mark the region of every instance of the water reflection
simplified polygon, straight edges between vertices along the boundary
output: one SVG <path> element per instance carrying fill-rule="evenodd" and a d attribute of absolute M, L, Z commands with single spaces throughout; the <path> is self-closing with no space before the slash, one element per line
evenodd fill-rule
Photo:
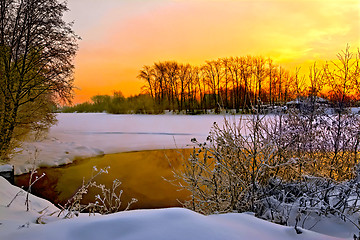
<path fill-rule="evenodd" d="M 169 162 L 173 167 L 178 168 L 181 166 L 181 158 L 189 155 L 191 149 L 183 149 L 179 150 L 158 150 L 150 151 L 130 152 L 106 155 L 101 157 L 79 160 L 72 164 L 57 168 L 44 168 L 38 170 L 38 176 L 44 172 L 46 176 L 33 186 L 33 193 L 49 200 L 56 204 L 64 205 L 69 198 L 74 194 L 81 185 L 84 179 L 87 180 L 91 178 L 94 165 L 98 169 L 104 168 L 110 166 L 109 173 L 100 175 L 96 178 L 96 182 L 104 184 L 110 188 L 114 179 L 118 179 L 123 183 L 120 187 L 123 191 L 122 200 L 124 209 L 131 198 L 137 198 L 138 202 L 133 205 L 131 209 L 156 208 L 182 206 L 179 202 L 188 198 L 189 193 L 185 191 L 178 191 L 177 187 L 164 180 L 164 179 L 172 179 L 173 174 Z M 26 174 L 16 177 L 15 184 L 19 186 L 26 186 L 30 175 Z M 86 196 L 82 203 L 93 202 L 96 191 L 92 190 Z"/>

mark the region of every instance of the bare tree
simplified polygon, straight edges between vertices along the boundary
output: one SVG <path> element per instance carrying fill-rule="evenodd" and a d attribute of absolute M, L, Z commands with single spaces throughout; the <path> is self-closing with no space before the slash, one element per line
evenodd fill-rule
<path fill-rule="evenodd" d="M 72 87 L 73 66 L 72 61 L 77 50 L 77 43 L 78 38 L 73 31 L 70 24 L 62 20 L 63 13 L 68 10 L 66 3 L 59 3 L 55 0 L 1 0 L 0 5 L 0 111 L 0 157 L 5 159 L 16 142 L 15 136 L 20 137 L 30 130 L 41 126 L 45 127 L 54 120 L 52 117 L 49 102 L 57 99 L 70 100 Z"/>
<path fill-rule="evenodd" d="M 258 107 L 258 111 L 260 111 L 261 98 L 262 90 L 262 84 L 265 79 L 266 74 L 265 65 L 266 62 L 264 58 L 260 57 L 258 57 L 253 59 L 254 71 L 256 84 L 254 97 L 256 98 L 254 102 Z"/>
<path fill-rule="evenodd" d="M 156 84 L 153 78 L 154 73 L 154 69 L 149 66 L 144 66 L 137 77 L 137 78 L 145 80 L 147 84 L 144 88 L 145 88 L 147 92 L 149 92 L 151 97 L 154 98 L 156 97 Z"/>
<path fill-rule="evenodd" d="M 316 98 L 319 94 L 323 88 L 324 86 L 323 70 L 317 67 L 316 61 L 309 69 L 309 78 L 310 85 L 308 89 L 308 94 L 310 97 L 313 104 Z"/>
<path fill-rule="evenodd" d="M 347 46 L 346 49 L 337 55 L 338 59 L 337 61 L 332 61 L 324 66 L 324 78 L 328 86 L 329 84 L 331 97 L 334 103 L 339 110 L 342 110 L 351 99 L 351 96 L 354 96 L 359 89 L 356 88 L 359 76 L 359 56 L 358 56 L 350 51 L 350 46 Z"/>
<path fill-rule="evenodd" d="M 223 60 L 219 59 L 218 60 L 210 61 L 206 61 L 206 63 L 202 68 L 203 73 L 206 80 L 206 83 L 208 86 L 213 98 L 212 107 L 217 109 L 218 111 L 218 105 L 224 106 L 224 103 L 221 94 L 221 90 L 223 86 L 223 81 L 224 73 L 223 68 L 222 61 Z"/>
<path fill-rule="evenodd" d="M 180 103 L 178 107 L 179 111 L 181 111 L 183 110 L 185 105 L 187 92 L 188 88 L 190 85 L 190 71 L 192 70 L 190 65 L 189 64 L 183 65 L 185 64 L 180 64 L 179 66 L 179 70 L 178 75 L 179 73 L 180 94 Z"/>

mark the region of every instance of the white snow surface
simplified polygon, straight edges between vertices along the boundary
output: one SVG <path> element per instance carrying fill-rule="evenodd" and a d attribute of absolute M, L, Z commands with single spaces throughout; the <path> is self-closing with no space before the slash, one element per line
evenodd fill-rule
<path fill-rule="evenodd" d="M 197 138 L 200 142 L 205 140 L 214 122 L 217 122 L 220 126 L 224 121 L 224 116 L 218 115 L 200 115 L 196 116 L 182 115 L 117 115 L 102 113 L 61 113 L 57 115 L 58 123 L 50 128 L 49 132 L 45 138 L 40 141 L 25 142 L 12 159 L 11 162 L 15 167 L 15 174 L 17 175 L 28 172 L 33 168 L 34 164 L 38 167 L 49 167 L 58 166 L 70 163 L 79 158 L 85 158 L 107 154 L 131 151 L 176 148 L 180 148 L 187 147 L 191 142 L 191 138 Z"/>
<path fill-rule="evenodd" d="M 87 158 L 107 154 L 132 151 L 178 148 L 182 148 L 192 146 L 191 139 L 195 138 L 200 142 L 204 142 L 214 122 L 218 123 L 219 126 L 223 126 L 225 115 L 173 115 L 169 114 L 161 115 L 118 115 L 102 113 L 57 113 L 58 123 L 51 127 L 45 138 L 37 141 L 29 141 L 22 144 L 22 147 L 17 149 L 18 153 L 14 155 L 10 163 L 14 166 L 16 176 L 17 175 L 28 172 L 34 167 L 53 167 L 71 163 L 76 159 Z M 244 121 L 251 116 L 248 115 L 227 115 L 225 119 L 238 122 L 241 117 Z M 352 108 L 353 112 L 360 111 L 358 108 Z M 245 124 L 246 120 L 241 123 Z"/>
<path fill-rule="evenodd" d="M 5 165 L 0 165 L 0 172 L 5 172 L 12 171 L 13 167 L 12 165 L 8 164 L 3 164 Z"/>
<path fill-rule="evenodd" d="M 57 216 L 59 209 L 51 203 L 30 194 L 30 210 L 26 212 L 25 201 L 26 195 L 24 191 L 8 183 L 4 178 L 0 177 L 0 240 L 50 240 L 90 240 L 95 239 L 118 240 L 153 240 L 183 240 L 194 239 L 198 240 L 267 239 L 285 240 L 290 239 L 316 240 L 321 239 L 354 239 L 348 223 L 340 223 L 334 219 L 322 220 L 312 231 L 301 229 L 302 234 L 296 234 L 294 227 L 285 227 L 256 218 L 252 214 L 238 213 L 204 216 L 186 209 L 176 208 L 149 210 L 136 210 L 103 216 L 90 216 L 83 214 L 76 218 L 66 219 Z M 75 159 L 125 151 L 186 147 L 190 143 L 190 139 L 196 137 L 200 142 L 205 140 L 214 121 L 223 124 L 224 117 L 217 115 L 188 116 L 168 115 L 122 115 L 92 114 L 57 114 L 58 124 L 52 127 L 44 140 L 24 143 L 21 153 L 16 155 L 10 163 L 14 165 L 17 174 L 28 171 L 33 165 L 34 154 L 36 156 L 36 166 L 56 166 L 72 162 Z M 20 191 L 20 193 L 8 208 L 7 206 Z"/>
<path fill-rule="evenodd" d="M 4 178 L 0 177 L 0 239 L 5 240 L 90 240 L 104 239 L 109 240 L 190 240 L 214 240 L 251 239 L 282 240 L 295 239 L 312 240 L 341 239 L 301 229 L 302 233 L 297 235 L 294 228 L 277 225 L 257 218 L 250 214 L 244 213 L 235 213 L 216 215 L 204 216 L 186 209 L 174 208 L 151 210 L 135 210 L 107 215 L 88 216 L 87 214 L 81 214 L 78 218 L 66 219 L 58 218 L 56 214 L 58 210 L 54 205 L 47 201 L 34 196 L 30 195 L 30 210 L 26 211 L 25 204 L 25 194 L 19 195 L 8 208 L 7 205 L 21 189 L 9 184 Z M 36 220 L 40 217 L 42 224 L 36 224 Z M 337 226 L 326 226 L 332 229 Z"/>

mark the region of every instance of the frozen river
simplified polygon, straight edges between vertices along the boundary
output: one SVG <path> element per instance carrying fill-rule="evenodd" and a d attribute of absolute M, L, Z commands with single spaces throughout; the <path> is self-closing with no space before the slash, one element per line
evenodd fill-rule
<path fill-rule="evenodd" d="M 57 166 L 69 163 L 78 158 L 86 158 L 106 154 L 133 151 L 160 149 L 182 148 L 187 147 L 191 144 L 191 139 L 194 138 L 201 142 L 205 140 L 214 122 L 222 125 L 224 121 L 224 115 L 198 115 L 194 116 L 186 115 L 116 115 L 101 113 L 61 113 L 57 115 L 58 123 L 52 127 L 46 137 L 40 141 L 24 143 L 22 151 L 14 156 L 12 162 L 15 166 L 16 175 L 27 171 L 34 165 L 42 167 Z M 241 116 L 229 116 L 226 118 L 235 119 L 239 119 Z"/>

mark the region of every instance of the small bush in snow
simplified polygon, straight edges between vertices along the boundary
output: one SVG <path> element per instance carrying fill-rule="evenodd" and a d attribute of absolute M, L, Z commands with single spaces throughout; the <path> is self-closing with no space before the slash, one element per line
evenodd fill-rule
<path fill-rule="evenodd" d="M 332 115 L 326 115 L 321 109 L 314 107 L 312 113 L 296 111 L 290 113 L 269 118 L 265 116 L 255 115 L 249 119 L 243 119 L 238 123 L 232 123 L 225 119 L 225 125 L 221 128 L 215 123 L 205 143 L 200 143 L 193 139 L 197 146 L 189 158 L 184 160 L 182 169 L 174 172 L 182 187 L 191 192 L 191 199 L 183 203 L 186 207 L 205 214 L 252 211 L 259 217 L 282 224 L 312 228 L 323 216 L 335 216 L 345 221 L 349 221 L 359 228 L 359 222 L 355 219 L 359 211 L 360 189 L 359 176 L 357 171 L 360 134 L 360 120 L 358 116 L 342 112 Z"/>
<path fill-rule="evenodd" d="M 119 189 L 121 182 L 117 179 L 114 180 L 112 185 L 109 189 L 105 185 L 96 183 L 95 178 L 100 175 L 104 173 L 108 173 L 109 167 L 104 168 L 99 170 L 94 166 L 93 170 L 93 174 L 91 178 L 87 181 L 83 180 L 83 184 L 73 196 L 68 201 L 62 209 L 58 216 L 59 216 L 65 213 L 65 218 L 70 218 L 76 216 L 78 216 L 80 212 L 107 214 L 119 212 L 122 204 L 121 199 L 122 193 L 123 191 Z M 94 202 L 87 204 L 82 204 L 81 201 L 86 194 L 88 193 L 90 188 L 95 188 L 100 189 L 100 194 L 96 195 Z M 127 205 L 124 211 L 128 210 L 131 205 L 138 201 L 134 197 Z"/>

